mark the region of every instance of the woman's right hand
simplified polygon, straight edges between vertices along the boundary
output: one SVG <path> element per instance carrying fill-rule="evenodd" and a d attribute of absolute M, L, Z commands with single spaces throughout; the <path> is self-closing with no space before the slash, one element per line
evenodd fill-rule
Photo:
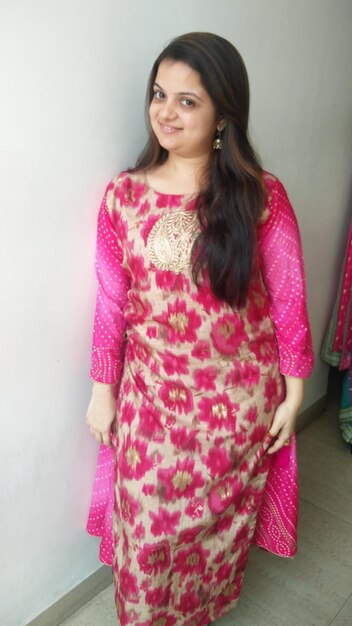
<path fill-rule="evenodd" d="M 94 382 L 92 394 L 86 416 L 86 421 L 90 428 L 91 433 L 99 443 L 102 443 L 111 448 L 111 441 L 110 437 L 111 433 L 111 426 L 115 418 L 116 410 L 116 401 L 114 393 L 114 386 L 109 384 Z"/>

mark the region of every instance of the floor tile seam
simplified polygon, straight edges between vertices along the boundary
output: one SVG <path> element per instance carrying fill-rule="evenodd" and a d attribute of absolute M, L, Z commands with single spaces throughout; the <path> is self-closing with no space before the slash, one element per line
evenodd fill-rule
<path fill-rule="evenodd" d="M 350 521 L 340 517 L 334 513 L 333 513 L 325 508 L 313 502 L 309 499 L 300 495 L 299 497 L 299 501 L 301 501 L 305 502 L 326 513 L 339 520 L 352 526 L 352 521 Z"/>
<path fill-rule="evenodd" d="M 352 599 L 352 593 L 351 593 L 340 608 L 339 609 L 337 613 L 329 624 L 328 626 L 333 626 L 333 623 L 344 608 L 348 602 Z"/>

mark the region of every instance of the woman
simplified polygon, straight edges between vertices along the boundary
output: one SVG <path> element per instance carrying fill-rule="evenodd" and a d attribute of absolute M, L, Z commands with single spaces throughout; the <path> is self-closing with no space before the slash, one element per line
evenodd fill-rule
<path fill-rule="evenodd" d="M 153 65 L 147 93 L 149 140 L 134 169 L 120 174 L 108 185 L 99 215 L 97 249 L 98 293 L 94 332 L 91 377 L 95 381 L 87 418 L 91 433 L 102 444 L 88 531 L 104 535 L 101 560 L 112 563 L 119 623 L 143 626 L 204 626 L 236 606 L 269 470 L 279 449 L 294 442 L 295 419 L 303 397 L 303 380 L 310 375 L 314 363 L 307 311 L 303 259 L 297 222 L 283 186 L 276 177 L 263 171 L 248 139 L 249 91 L 247 75 L 241 56 L 229 42 L 211 33 L 192 33 L 174 39 Z M 108 476 L 113 467 L 112 496 L 109 501 Z M 109 527 L 109 506 L 113 517 L 112 532 Z"/>

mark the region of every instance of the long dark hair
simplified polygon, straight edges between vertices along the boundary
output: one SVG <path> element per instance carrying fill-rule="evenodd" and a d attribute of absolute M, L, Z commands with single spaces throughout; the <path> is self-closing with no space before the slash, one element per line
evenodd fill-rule
<path fill-rule="evenodd" d="M 160 63 L 165 59 L 184 62 L 199 73 L 203 85 L 212 100 L 217 112 L 227 122 L 222 134 L 222 150 L 212 150 L 204 180 L 203 188 L 197 200 L 197 209 L 201 230 L 192 248 L 192 276 L 197 285 L 202 267 L 207 269 L 213 294 L 233 307 L 245 306 L 255 255 L 255 227 L 264 205 L 265 191 L 262 166 L 248 138 L 249 98 L 249 85 L 247 72 L 241 55 L 229 41 L 212 33 L 194 32 L 177 37 L 166 47 L 155 61 L 149 79 L 147 94 L 147 111 L 153 96 L 153 87 Z M 169 154 L 159 143 L 151 128 L 147 112 L 147 123 L 149 131 L 149 139 L 137 161 L 135 170 L 149 169 L 166 161 Z"/>

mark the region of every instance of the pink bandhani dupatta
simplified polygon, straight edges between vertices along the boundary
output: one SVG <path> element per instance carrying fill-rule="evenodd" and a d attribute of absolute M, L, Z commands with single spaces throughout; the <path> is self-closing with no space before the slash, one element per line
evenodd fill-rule
<path fill-rule="evenodd" d="M 257 518 L 256 529 L 251 542 L 279 556 L 286 557 L 293 557 L 297 550 L 297 533 L 298 499 L 296 446 L 296 437 L 292 435 L 289 446 L 285 446 L 273 455 Z M 101 561 L 107 565 L 112 565 L 113 552 L 112 541 L 112 517 L 114 502 L 114 450 L 101 444 L 99 452 L 91 504 L 86 529 L 89 534 L 101 537 L 99 557 Z"/>
<path fill-rule="evenodd" d="M 256 527 L 252 542 L 257 545 L 279 556 L 286 557 L 293 557 L 297 551 L 298 494 L 298 474 L 296 444 L 296 437 L 294 433 L 290 440 L 290 445 L 282 447 L 279 451 L 273 454 L 272 460 L 257 518 Z"/>

